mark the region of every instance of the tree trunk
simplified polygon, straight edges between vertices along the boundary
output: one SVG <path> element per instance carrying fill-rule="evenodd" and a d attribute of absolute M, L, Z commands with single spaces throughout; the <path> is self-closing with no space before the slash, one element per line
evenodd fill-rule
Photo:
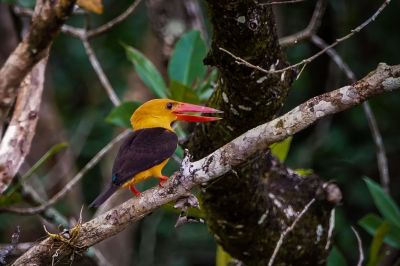
<path fill-rule="evenodd" d="M 217 181 L 204 185 L 202 191 L 202 206 L 205 211 L 208 225 L 218 243 L 230 254 L 247 265 L 267 265 L 282 233 L 294 220 L 312 198 L 318 199 L 300 220 L 293 231 L 285 239 L 277 255 L 274 265 L 321 265 L 325 263 L 329 250 L 326 246 L 328 234 L 330 212 L 336 202 L 341 196 L 335 185 L 328 185 L 314 175 L 304 177 L 287 168 L 271 156 L 270 152 L 266 150 L 255 155 L 249 160 Z M 284 104 L 291 83 L 296 75 L 295 71 L 269 75 L 236 63 L 232 57 L 219 49 L 223 48 L 248 61 L 265 69 L 282 68 L 289 65 L 279 45 L 273 14 L 270 6 L 247 0 L 226 0 L 214 1 L 207 1 L 212 24 L 214 29 L 211 50 L 204 62 L 219 69 L 220 76 L 217 88 L 208 104 L 224 111 L 224 119 L 217 123 L 201 124 L 196 128 L 188 145 L 195 159 L 200 158 L 221 146 L 247 130 L 274 118 Z M 338 194 L 334 195 L 327 193 L 327 188 L 332 188 Z"/>

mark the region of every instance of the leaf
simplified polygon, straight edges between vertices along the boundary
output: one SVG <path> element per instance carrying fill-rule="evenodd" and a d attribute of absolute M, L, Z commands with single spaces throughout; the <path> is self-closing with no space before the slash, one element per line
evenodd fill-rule
<path fill-rule="evenodd" d="M 346 266 L 347 264 L 345 258 L 336 246 L 333 246 L 333 247 L 328 257 L 327 264 L 327 266 Z"/>
<path fill-rule="evenodd" d="M 76 2 L 78 6 L 90 12 L 101 14 L 103 13 L 103 5 L 101 0 L 77 0 L 77 2 Z"/>
<path fill-rule="evenodd" d="M 19 193 L 13 193 L 9 195 L 0 195 L 0 206 L 8 206 L 12 204 L 16 204 L 17 203 L 22 202 L 23 199 L 21 194 Z"/>
<path fill-rule="evenodd" d="M 220 245 L 217 245 L 216 258 L 216 266 L 228 266 L 230 261 L 231 261 L 232 257 L 226 252 L 223 249 Z"/>
<path fill-rule="evenodd" d="M 373 198 L 375 204 L 378 209 L 384 218 L 393 224 L 399 227 L 400 227 L 400 212 L 399 208 L 394 201 L 377 183 L 370 179 L 370 178 L 367 177 L 363 179 L 365 181 L 370 192 Z"/>
<path fill-rule="evenodd" d="M 203 79 L 206 72 L 206 68 L 202 61 L 206 54 L 206 46 L 200 35 L 199 31 L 190 31 L 182 36 L 177 43 L 168 66 L 168 73 L 170 80 L 177 81 L 187 86 L 191 86 L 196 79 L 201 80 Z"/>
<path fill-rule="evenodd" d="M 7 190 L 6 196 L 10 196 L 15 193 L 15 191 L 21 187 L 23 183 L 27 181 L 42 165 L 52 157 L 58 153 L 62 150 L 68 147 L 68 143 L 58 143 L 60 144 L 53 145 L 36 163 L 20 178 L 19 182 L 8 191 Z"/>
<path fill-rule="evenodd" d="M 134 48 L 128 45 L 122 44 L 125 48 L 128 59 L 133 63 L 138 74 L 141 79 L 152 92 L 159 98 L 168 98 L 169 93 L 166 85 L 161 75 L 151 61 L 144 56 L 141 52 Z"/>
<path fill-rule="evenodd" d="M 379 253 L 380 250 L 383 243 L 383 239 L 384 239 L 389 230 L 389 225 L 386 221 L 379 226 L 373 239 L 371 244 L 369 257 L 368 266 L 375 266 L 377 265 L 380 258 Z"/>
<path fill-rule="evenodd" d="M 384 221 L 382 218 L 374 214 L 370 213 L 365 216 L 358 221 L 358 224 L 366 231 L 373 236 L 375 235 L 378 229 Z M 389 231 L 385 238 L 384 237 L 384 242 L 391 246 L 399 249 L 400 247 L 400 228 L 394 225 L 390 224 L 389 225 Z"/>
<path fill-rule="evenodd" d="M 306 177 L 312 175 L 314 173 L 313 169 L 299 168 L 300 169 L 295 169 L 295 172 L 301 176 Z"/>
<path fill-rule="evenodd" d="M 217 69 L 213 69 L 208 76 L 195 90 L 196 93 L 201 101 L 205 101 L 208 100 L 211 95 L 214 91 L 214 87 L 218 76 L 218 72 Z"/>
<path fill-rule="evenodd" d="M 124 102 L 122 103 L 118 106 L 113 109 L 112 110 L 106 118 L 106 122 L 107 122 L 120 127 L 129 128 L 131 127 L 130 118 L 133 113 L 141 104 L 140 102 L 132 102 L 128 101 L 130 102 Z"/>
<path fill-rule="evenodd" d="M 286 158 L 289 151 L 292 139 L 292 136 L 289 137 L 280 142 L 275 143 L 269 146 L 273 155 L 279 159 L 279 161 L 284 162 Z"/>
<path fill-rule="evenodd" d="M 195 104 L 201 103 L 199 98 L 192 89 L 185 85 L 179 82 L 172 80 L 170 86 L 171 98 L 178 101 L 189 102 Z"/>

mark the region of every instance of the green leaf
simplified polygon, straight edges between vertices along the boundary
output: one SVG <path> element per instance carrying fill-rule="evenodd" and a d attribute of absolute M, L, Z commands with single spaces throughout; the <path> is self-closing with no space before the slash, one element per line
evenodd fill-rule
<path fill-rule="evenodd" d="M 114 125 L 126 128 L 130 128 L 131 126 L 130 122 L 130 118 L 133 113 L 141 104 L 140 102 L 123 102 L 123 103 L 113 109 L 112 110 L 106 118 L 105 121 Z"/>
<path fill-rule="evenodd" d="M 328 257 L 327 264 L 327 266 L 346 266 L 347 264 L 345 258 L 336 246 L 333 246 L 333 247 Z"/>
<path fill-rule="evenodd" d="M 202 62 L 202 61 L 206 54 L 206 46 L 200 35 L 199 31 L 190 31 L 182 36 L 177 43 L 168 66 L 168 73 L 170 80 L 174 80 L 179 82 L 187 86 L 191 86 L 195 80 L 202 80 L 206 72 L 206 68 Z"/>
<path fill-rule="evenodd" d="M 379 253 L 380 250 L 384 239 L 389 230 L 389 226 L 388 222 L 384 222 L 379 226 L 373 239 L 371 244 L 369 257 L 368 266 L 375 266 L 377 265 L 380 258 Z"/>
<path fill-rule="evenodd" d="M 0 195 L 0 206 L 8 206 L 12 204 L 16 204 L 17 203 L 22 202 L 23 199 L 20 193 L 13 193 L 9 195 Z"/>
<path fill-rule="evenodd" d="M 370 213 L 365 216 L 358 221 L 358 224 L 365 230 L 370 234 L 373 236 L 375 235 L 378 229 L 384 221 L 382 218 L 374 214 Z M 384 240 L 385 243 L 393 247 L 400 249 L 400 228 L 394 225 L 390 224 L 389 225 L 389 230 Z"/>
<path fill-rule="evenodd" d="M 68 143 L 58 143 L 60 144 L 53 145 L 36 163 L 21 177 L 19 182 L 9 190 L 6 194 L 7 196 L 11 196 L 15 191 L 21 187 L 23 183 L 29 179 L 42 165 L 52 157 L 58 153 L 62 150 L 68 147 Z"/>
<path fill-rule="evenodd" d="M 301 176 L 306 177 L 312 175 L 314 173 L 313 169 L 299 168 L 294 170 L 296 171 L 295 172 Z"/>
<path fill-rule="evenodd" d="M 223 249 L 220 245 L 217 245 L 216 258 L 216 266 L 228 266 L 230 261 L 231 261 L 232 257 L 226 252 Z"/>
<path fill-rule="evenodd" d="M 133 63 L 138 74 L 141 79 L 146 85 L 157 97 L 162 98 L 168 98 L 169 93 L 166 85 L 161 75 L 151 61 L 144 56 L 141 52 L 134 48 L 130 46 L 123 44 L 124 48 L 125 48 L 128 59 Z"/>
<path fill-rule="evenodd" d="M 377 183 L 370 179 L 371 178 L 366 177 L 364 179 L 371 194 L 373 198 L 375 204 L 378 209 L 384 218 L 393 224 L 399 227 L 400 227 L 400 212 L 399 208 L 394 201 Z"/>
<path fill-rule="evenodd" d="M 173 99 L 178 101 L 189 102 L 195 104 L 201 103 L 199 98 L 192 89 L 185 85 L 179 82 L 172 80 L 170 85 L 171 97 Z"/>
<path fill-rule="evenodd" d="M 11 187 L 6 191 L 5 195 L 0 195 L 0 206 L 8 205 L 16 203 L 22 201 L 22 197 L 20 193 L 16 193 L 17 190 L 21 187 L 23 183 L 29 179 L 42 165 L 52 157 L 58 153 L 62 150 L 68 147 L 68 143 L 60 143 L 51 147 L 33 166 L 22 176 L 17 184 Z"/>
<path fill-rule="evenodd" d="M 284 162 L 286 158 L 289 151 L 292 139 L 292 136 L 289 137 L 280 142 L 272 144 L 270 147 L 272 154 L 276 157 L 282 162 Z"/>
<path fill-rule="evenodd" d="M 201 101 L 205 101 L 209 99 L 214 90 L 214 86 L 216 82 L 218 76 L 218 72 L 217 69 L 213 69 L 208 76 L 195 90 L 196 93 Z"/>

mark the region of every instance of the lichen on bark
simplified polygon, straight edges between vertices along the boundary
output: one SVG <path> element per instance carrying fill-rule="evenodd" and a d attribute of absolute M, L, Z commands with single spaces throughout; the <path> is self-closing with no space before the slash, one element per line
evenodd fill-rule
<path fill-rule="evenodd" d="M 325 248 L 330 209 L 334 206 L 326 201 L 323 188 L 324 182 L 316 176 L 303 177 L 295 173 L 280 163 L 266 150 L 253 155 L 248 161 L 217 180 L 203 186 L 202 191 L 202 206 L 205 211 L 208 225 L 218 243 L 231 255 L 249 265 L 267 265 L 281 233 L 292 223 L 296 216 L 313 197 L 318 199 L 298 224 L 295 230 L 288 235 L 275 260 L 275 265 L 318 265 L 324 263 L 328 252 Z M 207 4 L 213 27 L 212 47 L 204 62 L 218 68 L 220 75 L 218 85 L 208 104 L 224 111 L 223 120 L 217 123 L 198 125 L 195 130 L 188 144 L 189 149 L 196 159 L 204 156 L 251 128 L 271 120 L 278 114 L 286 99 L 295 71 L 288 71 L 283 74 L 268 75 L 240 64 L 219 48 L 223 48 L 244 59 L 265 69 L 283 68 L 288 64 L 279 44 L 271 6 L 258 4 L 257 1 L 243 0 L 232 1 L 228 0 L 216 1 L 208 0 Z"/>

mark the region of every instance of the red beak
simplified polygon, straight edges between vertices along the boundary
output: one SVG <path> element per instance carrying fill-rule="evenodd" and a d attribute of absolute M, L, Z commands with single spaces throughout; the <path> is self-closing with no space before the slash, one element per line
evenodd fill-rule
<path fill-rule="evenodd" d="M 217 117 L 213 117 L 201 116 L 185 114 L 186 113 L 222 113 L 224 112 L 213 108 L 202 106 L 185 103 L 180 103 L 173 109 L 173 113 L 177 116 L 177 120 L 185 121 L 190 122 L 202 122 L 215 121 L 220 119 L 222 118 Z"/>

